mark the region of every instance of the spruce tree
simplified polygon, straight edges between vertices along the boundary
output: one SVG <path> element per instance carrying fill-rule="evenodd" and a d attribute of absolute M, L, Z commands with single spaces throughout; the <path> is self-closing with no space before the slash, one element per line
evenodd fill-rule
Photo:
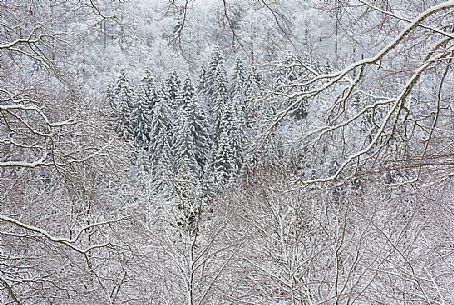
<path fill-rule="evenodd" d="M 115 129 L 125 138 L 129 138 L 132 132 L 130 118 L 131 113 L 134 107 L 135 101 L 135 96 L 133 87 L 130 81 L 126 76 L 124 70 L 121 70 L 120 74 L 115 87 L 112 94 L 109 102 L 111 106 L 116 112 L 118 116 L 118 123 Z"/>
<path fill-rule="evenodd" d="M 246 73 L 246 78 L 244 87 L 243 98 L 241 102 L 242 108 L 242 115 L 245 137 L 248 142 L 257 137 L 262 131 L 263 126 L 266 126 L 272 118 L 273 113 L 269 106 L 264 107 L 261 103 L 260 105 L 255 101 L 260 95 L 261 81 L 255 68 L 251 66 Z M 253 172 L 255 167 L 258 162 L 258 157 L 261 153 L 254 148 L 254 152 L 246 152 L 246 149 L 243 149 L 242 168 L 241 166 L 242 175 L 246 176 Z"/>
<path fill-rule="evenodd" d="M 167 118 L 169 122 L 168 136 L 168 143 L 172 149 L 175 143 L 175 126 L 178 120 L 180 104 L 180 88 L 181 82 L 177 73 L 173 70 L 164 81 L 162 85 L 161 90 L 162 101 L 165 105 L 165 109 Z M 174 172 L 175 170 L 175 164 L 172 164 L 171 171 Z"/>
<path fill-rule="evenodd" d="M 163 90 L 163 95 L 167 102 L 171 110 L 172 120 L 176 120 L 177 116 L 177 112 L 180 105 L 180 88 L 181 82 L 178 75 L 176 71 L 174 71 L 169 74 L 164 83 Z"/>
<path fill-rule="evenodd" d="M 194 94 L 194 89 L 189 78 L 187 78 L 182 86 L 180 107 L 179 111 L 178 128 L 176 129 L 175 146 L 174 150 L 177 156 L 178 160 L 185 160 L 189 168 L 194 172 L 197 177 L 201 178 L 208 160 L 209 150 L 209 139 L 204 114 Z"/>
<path fill-rule="evenodd" d="M 171 167 L 173 163 L 172 145 L 173 125 L 171 118 L 171 111 L 168 102 L 165 98 L 159 98 L 156 103 L 153 109 L 152 118 L 150 128 L 149 159 L 153 174 L 157 176 L 168 176 L 172 173 Z"/>
<path fill-rule="evenodd" d="M 246 84 L 247 78 L 244 67 L 243 63 L 241 59 L 237 58 L 232 81 L 232 85 L 230 89 L 230 97 L 232 98 L 235 96 L 239 95 L 244 96 L 245 94 Z"/>
<path fill-rule="evenodd" d="M 132 111 L 130 121 L 132 134 L 134 138 L 136 147 L 140 149 L 148 150 L 150 142 L 150 135 L 152 120 L 153 109 L 158 99 L 158 98 L 153 77 L 151 75 L 150 71 L 145 71 L 145 77 L 141 80 L 137 94 L 137 100 Z"/>
<path fill-rule="evenodd" d="M 147 69 L 145 72 L 145 75 L 141 82 L 141 84 L 139 90 L 139 95 L 140 93 L 142 99 L 146 101 L 147 107 L 150 110 L 152 110 L 154 106 L 157 102 L 159 98 L 156 82 L 151 72 Z"/>
<path fill-rule="evenodd" d="M 225 183 L 233 181 L 240 171 L 242 164 L 242 152 L 244 141 L 244 131 L 242 127 L 243 123 L 242 124 L 239 118 L 241 117 L 240 111 L 241 111 L 234 99 L 226 105 L 221 119 L 219 140 L 216 151 L 214 155 L 213 169 L 213 173 L 212 173 L 215 184 L 219 186 Z"/>
<path fill-rule="evenodd" d="M 224 60 L 222 52 L 219 48 L 216 48 L 213 53 L 212 58 L 207 71 L 205 79 L 204 90 L 202 93 L 205 107 L 207 111 L 208 119 L 212 141 L 215 146 L 218 141 L 220 132 L 219 127 L 223 108 L 228 97 L 227 88 L 227 76 L 224 64 Z"/>
<path fill-rule="evenodd" d="M 151 112 L 148 108 L 145 100 L 139 98 L 133 109 L 131 113 L 130 119 L 131 131 L 136 147 L 140 149 L 148 150 L 149 146 L 150 139 L 151 117 Z"/>
<path fill-rule="evenodd" d="M 198 76 L 199 78 L 197 86 L 197 90 L 200 96 L 206 93 L 207 79 L 207 70 L 205 66 L 203 64 L 200 70 Z"/>

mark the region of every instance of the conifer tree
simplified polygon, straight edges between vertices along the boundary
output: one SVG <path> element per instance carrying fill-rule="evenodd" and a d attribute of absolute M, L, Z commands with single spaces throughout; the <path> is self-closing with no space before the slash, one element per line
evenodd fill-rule
<path fill-rule="evenodd" d="M 232 81 L 232 85 L 230 89 L 230 97 L 235 97 L 233 96 L 239 95 L 244 96 L 246 87 L 246 83 L 247 79 L 243 63 L 241 59 L 237 58 L 236 64 L 234 69 L 234 73 Z"/>
<path fill-rule="evenodd" d="M 156 82 L 151 72 L 147 69 L 145 72 L 145 75 L 141 82 L 140 90 L 139 94 L 143 96 L 140 97 L 145 100 L 147 105 L 148 110 L 152 110 L 159 98 Z"/>
<path fill-rule="evenodd" d="M 153 174 L 157 176 L 163 176 L 170 175 L 171 171 L 171 166 L 173 163 L 172 144 L 173 126 L 171 118 L 171 111 L 167 100 L 163 98 L 159 98 L 156 103 L 153 109 L 150 131 L 149 158 Z"/>
<path fill-rule="evenodd" d="M 177 125 L 175 129 L 175 143 L 173 149 L 175 156 L 175 162 L 176 166 L 175 171 L 174 188 L 177 204 L 176 222 L 177 226 L 191 236 L 197 233 L 198 228 L 203 206 L 209 200 L 209 195 L 204 188 L 205 184 L 205 170 L 208 158 L 209 150 L 209 138 L 204 115 L 194 91 L 191 81 L 188 77 L 183 83 L 180 94 L 180 104 Z"/>
<path fill-rule="evenodd" d="M 176 137 L 174 146 L 173 150 L 175 155 L 176 167 L 177 172 L 182 163 L 186 164 L 188 168 L 194 176 L 198 176 L 200 171 L 195 155 L 195 143 L 189 120 L 188 119 L 187 114 L 182 114 L 182 116 L 178 123 L 178 127 L 176 131 Z"/>
<path fill-rule="evenodd" d="M 216 151 L 214 155 L 213 170 L 213 179 L 216 185 L 221 185 L 227 182 L 232 182 L 240 171 L 242 164 L 242 150 L 244 142 L 244 132 L 240 118 L 241 117 L 239 105 L 234 99 L 226 105 L 221 119 L 219 140 Z"/>
<path fill-rule="evenodd" d="M 148 150 L 149 146 L 150 139 L 151 117 L 151 112 L 146 105 L 146 101 L 139 98 L 133 109 L 130 116 L 130 121 L 131 131 L 136 147 L 140 149 Z"/>
<path fill-rule="evenodd" d="M 175 70 L 170 73 L 164 82 L 163 95 L 167 102 L 171 110 L 172 119 L 175 120 L 177 117 L 177 112 L 180 105 L 180 88 L 181 82 L 178 75 Z"/>
<path fill-rule="evenodd" d="M 135 104 L 135 96 L 133 87 L 130 81 L 126 76 L 124 70 L 121 70 L 117 83 L 114 89 L 109 102 L 111 106 L 118 115 L 118 123 L 115 129 L 125 138 L 129 138 L 130 134 L 132 133 L 130 120 L 130 116 Z"/>
<path fill-rule="evenodd" d="M 203 95 L 205 107 L 207 109 L 208 119 L 212 141 L 215 146 L 218 141 L 220 132 L 219 127 L 223 108 L 228 97 L 227 88 L 227 76 L 224 64 L 224 60 L 222 52 L 219 48 L 216 48 L 213 53 L 212 58 L 206 73 L 206 82 L 203 88 L 204 88 Z"/>
<path fill-rule="evenodd" d="M 272 112 L 269 105 L 265 106 L 262 104 L 259 105 L 256 100 L 260 95 L 261 81 L 255 68 L 252 67 L 247 70 L 242 100 L 242 122 L 244 127 L 245 141 L 249 142 L 253 141 L 262 131 L 263 126 L 266 126 L 271 119 Z M 259 161 L 258 157 L 261 153 L 256 149 L 246 152 L 247 148 L 243 148 L 242 155 L 243 153 L 241 172 L 242 170 L 242 175 L 248 176 Z M 243 146 L 247 147 L 247 143 Z"/>
<path fill-rule="evenodd" d="M 198 178 L 202 177 L 208 159 L 209 151 L 209 139 L 204 114 L 194 94 L 194 89 L 189 78 L 187 78 L 182 86 L 180 112 L 179 114 L 178 127 L 176 131 L 175 153 L 176 153 L 178 160 L 184 160 L 187 162 L 189 169 L 193 171 Z"/>
<path fill-rule="evenodd" d="M 179 114 L 180 100 L 180 88 L 181 82 L 178 75 L 176 71 L 172 71 L 174 72 L 169 73 L 167 78 L 164 81 L 161 87 L 162 105 L 165 109 L 166 115 L 168 121 L 167 140 L 171 149 L 175 144 L 175 127 L 177 123 Z M 173 164 L 169 170 L 174 173 L 175 171 L 175 164 Z"/>
<path fill-rule="evenodd" d="M 198 77 L 197 92 L 200 94 L 198 95 L 203 95 L 206 93 L 207 79 L 207 70 L 205 66 L 203 64 L 202 67 L 200 69 Z"/>
<path fill-rule="evenodd" d="M 136 146 L 141 149 L 148 150 L 150 142 L 150 133 L 151 129 L 153 108 L 156 103 L 158 98 L 153 77 L 151 75 L 150 71 L 145 71 L 145 77 L 141 80 L 137 94 L 137 100 L 131 113 L 131 120 L 130 118 L 132 134 L 134 138 Z"/>

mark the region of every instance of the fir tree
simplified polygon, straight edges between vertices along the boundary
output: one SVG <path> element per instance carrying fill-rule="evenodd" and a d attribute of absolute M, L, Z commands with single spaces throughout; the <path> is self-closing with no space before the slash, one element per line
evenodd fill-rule
<path fill-rule="evenodd" d="M 148 69 L 145 71 L 145 75 L 141 82 L 139 93 L 141 98 L 146 101 L 147 107 L 150 110 L 152 110 L 154 106 L 157 102 L 159 98 L 158 91 L 157 89 L 155 80 L 151 73 Z"/>
<path fill-rule="evenodd" d="M 180 106 L 181 110 L 186 112 L 190 112 L 193 107 L 194 103 L 194 94 L 195 96 L 194 88 L 192 85 L 190 78 L 186 78 L 182 86 L 180 96 Z"/>
<path fill-rule="evenodd" d="M 194 89 L 189 78 L 187 78 L 183 85 L 181 95 L 181 101 L 178 125 L 176 132 L 175 152 L 177 156 L 178 160 L 185 160 L 187 163 L 189 168 L 194 172 L 197 177 L 201 178 L 208 158 L 209 150 L 209 141 L 204 114 L 194 94 Z"/>
<path fill-rule="evenodd" d="M 209 160 L 210 151 L 211 147 L 206 116 L 203 109 L 197 101 L 196 99 L 194 102 L 194 107 L 190 117 L 190 122 L 191 130 L 194 136 L 195 148 L 195 157 L 200 169 L 204 172 L 208 164 Z"/>
<path fill-rule="evenodd" d="M 207 70 L 205 66 L 203 64 L 199 72 L 199 80 L 197 86 L 197 91 L 198 91 L 200 95 L 205 94 L 207 89 L 206 90 L 207 82 Z"/>
<path fill-rule="evenodd" d="M 237 103 L 233 100 L 227 104 L 224 110 L 220 124 L 220 132 L 218 145 L 214 156 L 213 169 L 213 179 L 216 185 L 221 185 L 224 183 L 233 181 L 240 171 L 242 164 L 242 150 L 244 142 L 244 134 L 242 124 L 239 119 L 241 117 L 240 110 Z"/>
<path fill-rule="evenodd" d="M 246 75 L 244 68 L 243 62 L 238 58 L 234 69 L 234 73 L 232 81 L 232 85 L 230 91 L 230 97 L 232 98 L 235 96 L 239 95 L 243 96 L 245 95 L 246 83 L 247 78 Z"/>
<path fill-rule="evenodd" d="M 115 129 L 125 138 L 128 138 L 132 131 L 131 129 L 130 116 L 135 104 L 135 98 L 133 86 L 132 86 L 130 81 L 127 78 L 124 70 L 122 70 L 117 81 L 117 83 L 114 89 L 109 102 L 111 106 L 118 115 L 118 123 Z"/>
<path fill-rule="evenodd" d="M 176 119 L 177 117 L 177 112 L 179 107 L 180 101 L 180 88 L 181 82 L 178 75 L 176 71 L 173 71 L 173 72 L 169 74 L 164 83 L 163 93 L 166 100 L 171 110 L 172 119 Z"/>
<path fill-rule="evenodd" d="M 153 173 L 158 176 L 166 176 L 171 174 L 171 165 L 173 164 L 172 143 L 173 126 L 169 106 L 167 100 L 163 98 L 159 98 L 157 101 L 153 109 L 152 119 L 151 121 L 150 132 L 149 155 L 150 163 Z"/>
<path fill-rule="evenodd" d="M 137 100 L 131 113 L 130 119 L 131 131 L 137 147 L 148 151 L 150 142 L 150 136 L 152 121 L 152 116 L 155 104 L 156 104 L 159 98 L 156 88 L 155 83 L 150 71 L 146 70 L 144 78 L 141 80 L 136 97 Z"/>
<path fill-rule="evenodd" d="M 177 226 L 191 234 L 197 232 L 199 222 L 202 212 L 202 206 L 207 203 L 210 198 L 208 193 L 205 188 L 204 174 L 209 152 L 209 141 L 204 114 L 202 109 L 194 92 L 194 89 L 188 77 L 183 83 L 180 94 L 180 103 L 178 124 L 175 130 L 175 144 L 173 150 L 175 154 L 175 163 L 177 166 L 175 170 L 175 180 L 174 185 L 177 196 Z"/>
<path fill-rule="evenodd" d="M 219 127 L 223 108 L 227 99 L 227 77 L 224 63 L 224 59 L 221 51 L 218 47 L 213 53 L 205 79 L 204 90 L 202 93 L 206 110 L 207 110 L 211 136 L 214 147 L 218 141 L 220 132 Z"/>
<path fill-rule="evenodd" d="M 146 100 L 138 99 L 137 103 L 131 113 L 130 120 L 131 131 L 134 139 L 135 145 L 140 149 L 148 150 L 149 146 L 150 139 L 151 117 L 151 112 L 148 108 L 146 104 Z"/>

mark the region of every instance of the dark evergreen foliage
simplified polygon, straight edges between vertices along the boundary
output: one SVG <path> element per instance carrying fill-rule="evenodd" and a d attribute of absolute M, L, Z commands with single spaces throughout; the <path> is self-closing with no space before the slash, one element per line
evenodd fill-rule
<path fill-rule="evenodd" d="M 117 83 L 113 91 L 109 102 L 112 108 L 117 112 L 118 116 L 118 122 L 115 129 L 125 138 L 129 138 L 132 131 L 132 127 L 130 121 L 130 116 L 134 108 L 135 100 L 134 91 L 130 81 L 126 76 L 125 72 L 126 71 L 122 70 L 117 81 Z"/>
<path fill-rule="evenodd" d="M 159 89 L 150 71 L 146 71 L 135 94 L 123 71 L 109 103 L 124 121 L 123 125 L 133 136 L 136 147 L 148 151 L 149 163 L 154 178 L 159 180 L 165 177 L 171 179 L 192 181 L 183 188 L 193 185 L 207 202 L 211 192 L 210 183 L 214 182 L 219 187 L 226 183 L 235 181 L 243 165 L 245 147 L 251 128 L 252 105 L 254 97 L 259 91 L 257 73 L 247 72 L 242 61 L 238 58 L 229 85 L 221 49 L 215 49 L 207 69 L 201 68 L 200 77 L 196 92 L 190 78 L 186 78 L 182 84 L 176 71 L 171 72 L 161 84 Z M 179 193 L 182 187 L 177 183 L 174 189 Z"/>

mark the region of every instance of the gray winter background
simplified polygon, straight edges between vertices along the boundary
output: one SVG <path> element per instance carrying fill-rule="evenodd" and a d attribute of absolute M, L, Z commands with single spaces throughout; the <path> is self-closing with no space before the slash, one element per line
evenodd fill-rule
<path fill-rule="evenodd" d="M 214 304 L 329 305 L 454 304 L 454 1 L 413 0 L 0 0 L 0 304 L 32 305 L 63 304 L 180 304 L 195 305 Z"/>

